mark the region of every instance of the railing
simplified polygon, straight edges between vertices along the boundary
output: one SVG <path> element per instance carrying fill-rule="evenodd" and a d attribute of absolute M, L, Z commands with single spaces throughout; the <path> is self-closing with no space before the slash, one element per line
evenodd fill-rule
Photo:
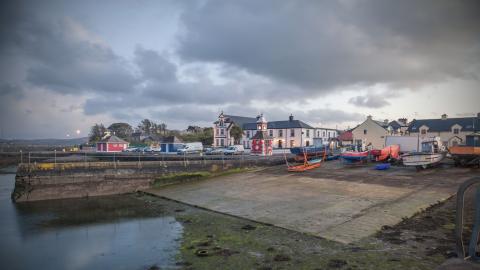
<path fill-rule="evenodd" d="M 464 182 L 459 188 L 457 193 L 456 210 L 456 219 L 455 230 L 456 242 L 457 256 L 462 259 L 469 259 L 473 260 L 478 261 L 480 258 L 477 254 L 480 229 L 480 177 L 475 177 Z M 465 194 L 473 185 L 477 185 L 476 189 L 475 198 L 475 210 L 473 226 L 468 248 L 468 255 L 466 254 L 463 240 L 464 220 Z"/>

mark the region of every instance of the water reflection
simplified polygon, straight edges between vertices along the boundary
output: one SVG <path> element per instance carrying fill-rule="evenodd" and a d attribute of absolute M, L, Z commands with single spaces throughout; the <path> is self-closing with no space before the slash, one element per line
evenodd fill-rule
<path fill-rule="evenodd" d="M 143 269 L 155 264 L 161 267 L 174 267 L 179 245 L 179 240 L 182 234 L 182 226 L 172 216 L 161 216 L 161 213 L 145 208 L 143 201 L 127 196 L 113 196 L 101 198 L 50 201 L 46 202 L 13 204 L 10 200 L 10 193 L 13 187 L 14 179 L 14 174 L 0 174 L 0 260 L 4 269 Z"/>

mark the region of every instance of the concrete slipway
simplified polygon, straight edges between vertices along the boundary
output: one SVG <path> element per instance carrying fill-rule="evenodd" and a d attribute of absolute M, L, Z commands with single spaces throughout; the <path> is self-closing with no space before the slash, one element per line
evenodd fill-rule
<path fill-rule="evenodd" d="M 322 237 L 343 243 L 355 242 L 378 231 L 383 225 L 393 225 L 423 209 L 448 198 L 454 194 L 459 184 L 479 172 L 475 170 L 446 167 L 417 172 L 413 169 L 395 167 L 387 171 L 376 171 L 369 167 L 345 167 L 338 161 L 332 161 L 324 164 L 321 168 L 304 173 L 287 173 L 284 166 L 278 166 L 252 172 L 231 175 L 208 180 L 147 190 L 152 194 L 220 212 Z"/>

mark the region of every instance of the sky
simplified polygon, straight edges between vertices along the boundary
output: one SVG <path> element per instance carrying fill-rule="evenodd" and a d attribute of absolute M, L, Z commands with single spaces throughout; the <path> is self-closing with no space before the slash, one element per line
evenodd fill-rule
<path fill-rule="evenodd" d="M 391 1 L 387 0 L 291 1 L 264 0 L 134 1 L 33 1 L 0 1 L 0 138 L 62 138 L 87 136 L 91 126 L 96 123 L 128 122 L 134 127 L 144 118 L 167 124 L 168 129 L 186 129 L 187 125 L 212 126 L 219 113 L 254 117 L 262 112 L 268 120 L 286 120 L 290 114 L 314 126 L 343 129 L 354 126 L 370 115 L 379 120 L 437 118 L 445 112 L 450 117 L 473 116 L 480 112 L 480 0 L 419 0 Z"/>

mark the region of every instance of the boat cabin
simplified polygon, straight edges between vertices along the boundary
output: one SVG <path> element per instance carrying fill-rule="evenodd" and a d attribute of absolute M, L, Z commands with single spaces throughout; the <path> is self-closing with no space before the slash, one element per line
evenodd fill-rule
<path fill-rule="evenodd" d="M 466 146 L 475 147 L 480 147 L 480 132 L 476 132 L 466 136 Z"/>
<path fill-rule="evenodd" d="M 432 153 L 439 153 L 444 151 L 443 145 L 440 140 L 436 139 L 432 140 L 430 140 L 422 142 L 421 147 L 421 152 Z"/>

